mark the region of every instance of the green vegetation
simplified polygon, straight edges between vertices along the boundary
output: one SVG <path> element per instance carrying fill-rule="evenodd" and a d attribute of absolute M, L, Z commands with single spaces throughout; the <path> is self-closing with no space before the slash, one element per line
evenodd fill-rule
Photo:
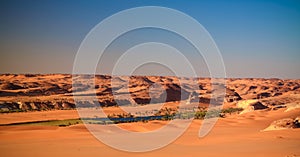
<path fill-rule="evenodd" d="M 243 108 L 226 108 L 228 109 L 224 109 L 223 108 L 222 113 L 226 113 L 225 114 L 227 113 L 230 114 L 243 111 Z"/>
<path fill-rule="evenodd" d="M 87 118 L 79 119 L 81 118 L 76 119 L 56 120 L 37 121 L 29 122 L 25 122 L 6 124 L 0 124 L 0 126 L 18 125 L 22 125 L 45 126 L 55 126 L 64 127 L 72 125 L 81 124 L 84 122 L 86 124 L 96 124 L 103 125 L 112 124 L 125 123 L 136 122 L 140 121 L 145 123 L 152 120 L 161 120 L 184 119 L 189 119 L 193 118 L 198 119 L 210 118 L 221 117 L 225 117 L 226 114 L 230 114 L 238 112 L 240 112 L 244 109 L 240 108 L 228 108 L 220 110 L 221 109 L 209 109 L 211 110 L 200 109 L 199 111 L 191 110 L 187 110 L 183 112 L 177 112 L 176 110 L 172 109 L 165 108 L 161 110 L 163 111 L 156 112 L 159 113 L 153 116 L 135 117 L 131 114 L 130 113 L 126 114 L 125 113 L 121 114 L 117 114 L 109 115 L 108 118 Z"/>
<path fill-rule="evenodd" d="M 207 110 L 209 111 L 205 110 L 197 111 L 194 118 L 197 119 L 212 118 L 216 117 L 220 117 L 224 118 L 225 116 L 225 114 L 230 114 L 240 112 L 244 110 L 241 108 L 226 108 L 228 109 L 216 110 L 218 109 Z"/>
<path fill-rule="evenodd" d="M 43 122 L 39 124 L 40 123 L 33 123 L 33 125 L 40 125 L 55 126 L 64 127 L 77 124 L 81 124 L 83 122 L 79 119 L 68 119 L 66 120 L 56 120 L 47 122 Z"/>
<path fill-rule="evenodd" d="M 191 110 L 191 109 L 181 112 L 176 111 L 176 109 L 168 108 L 162 108 L 162 109 L 156 112 L 155 116 L 159 116 L 161 117 L 157 120 L 163 120 L 182 119 L 189 119 L 193 118 L 198 119 L 211 118 L 220 117 L 224 118 L 226 114 L 229 114 L 238 113 L 244 110 L 241 108 L 235 108 L 217 109 L 212 109 L 208 110 L 204 108 L 200 108 L 200 111 Z M 123 114 L 125 113 L 121 114 L 117 114 L 109 115 L 108 118 L 119 118 L 121 119 L 130 117 L 134 119 L 132 120 L 127 122 L 137 122 L 136 117 L 135 117 L 129 113 L 127 114 Z M 112 121 L 116 124 L 121 123 L 123 122 L 117 120 Z M 143 122 L 148 122 L 148 120 L 140 120 Z"/>
<path fill-rule="evenodd" d="M 41 121 L 25 122 L 15 123 L 5 124 L 1 124 L 0 126 L 7 126 L 16 125 L 37 126 L 55 126 L 64 127 L 72 125 L 81 124 L 82 124 L 82 121 L 79 119 L 68 119 L 64 120 L 53 120 Z"/>

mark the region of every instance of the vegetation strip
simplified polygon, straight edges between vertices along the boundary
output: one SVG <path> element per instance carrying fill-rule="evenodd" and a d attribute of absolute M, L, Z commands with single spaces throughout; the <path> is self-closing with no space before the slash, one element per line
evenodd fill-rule
<path fill-rule="evenodd" d="M 47 120 L 37 121 L 21 122 L 5 124 L 0 124 L 0 126 L 8 126 L 23 125 L 27 125 L 42 126 L 46 125 L 47 126 L 60 126 L 60 127 L 73 125 L 77 124 L 81 124 L 82 122 L 80 118 L 76 118 L 78 119 L 73 119 L 57 120 Z"/>
<path fill-rule="evenodd" d="M 162 120 L 183 119 L 189 119 L 194 117 L 196 119 L 212 118 L 217 117 L 224 117 L 224 114 L 229 114 L 242 111 L 242 109 L 240 108 L 227 108 L 229 109 L 218 110 L 200 111 L 195 112 L 197 113 L 192 112 L 188 112 L 180 113 L 174 114 L 176 113 L 162 115 L 148 116 L 132 117 L 134 116 L 128 117 L 122 117 L 122 115 L 118 115 L 118 118 L 111 117 L 105 118 L 79 118 L 75 119 L 55 120 L 31 121 L 29 122 L 21 122 L 5 124 L 0 124 L 0 126 L 10 126 L 21 125 L 48 126 L 55 126 L 64 127 L 72 125 L 81 124 L 84 122 L 86 124 L 98 124 L 102 125 L 111 124 L 125 123 L 136 122 L 146 122 L 154 120 Z"/>

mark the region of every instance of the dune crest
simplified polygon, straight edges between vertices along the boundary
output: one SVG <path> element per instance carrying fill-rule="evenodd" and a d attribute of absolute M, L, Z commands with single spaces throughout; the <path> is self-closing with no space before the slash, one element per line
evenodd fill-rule
<path fill-rule="evenodd" d="M 256 110 L 258 110 L 267 109 L 268 107 L 264 105 L 259 101 L 254 99 L 250 99 L 250 100 L 239 101 L 237 104 L 237 107 L 245 109 L 239 114 L 242 114 Z"/>
<path fill-rule="evenodd" d="M 295 129 L 300 128 L 300 116 L 299 116 L 295 118 L 286 118 L 278 120 L 275 121 L 270 124 L 270 126 L 269 126 L 265 129 L 263 131 L 281 130 L 288 129 Z"/>

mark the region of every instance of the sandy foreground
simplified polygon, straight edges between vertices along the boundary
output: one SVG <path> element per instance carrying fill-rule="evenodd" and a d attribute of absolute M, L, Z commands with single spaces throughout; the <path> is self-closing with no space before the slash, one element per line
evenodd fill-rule
<path fill-rule="evenodd" d="M 153 151 L 142 153 L 135 153 L 120 151 L 112 148 L 99 141 L 92 135 L 88 131 L 83 124 L 68 126 L 70 127 L 42 126 L 0 126 L 0 146 L 1 156 L 8 156 L 12 157 L 17 156 L 70 156 L 74 157 L 87 156 L 164 156 L 228 156 L 232 157 L 249 156 L 270 156 L 275 157 L 296 156 L 300 156 L 300 129 L 289 129 L 270 131 L 263 131 L 272 121 L 283 118 L 299 115 L 299 109 L 287 112 L 284 112 L 285 108 L 274 111 L 266 111 L 264 110 L 251 112 L 241 115 L 236 114 L 220 119 L 208 135 L 203 138 L 198 138 L 198 133 L 202 120 L 194 120 L 185 133 L 174 142 L 163 148 Z M 57 119 L 74 118 L 78 117 L 76 109 L 66 111 L 49 111 L 24 113 L 0 114 L 1 124 L 24 121 L 52 119 Z M 147 123 L 138 122 L 136 123 L 124 123 L 119 125 L 128 130 L 135 131 L 141 131 L 154 130 L 164 125 L 169 121 L 151 121 Z"/>

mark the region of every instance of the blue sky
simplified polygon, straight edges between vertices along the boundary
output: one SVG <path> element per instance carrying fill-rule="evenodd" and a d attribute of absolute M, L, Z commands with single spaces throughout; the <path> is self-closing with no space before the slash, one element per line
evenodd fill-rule
<path fill-rule="evenodd" d="M 106 1 L 63 0 L 57 1 L 43 0 L 39 1 L 35 0 L 20 1 L 10 0 L 2 0 L 0 3 L 0 73 L 71 73 L 74 59 L 80 44 L 90 30 L 97 24 L 104 19 L 117 12 L 134 7 L 143 6 L 161 6 L 176 9 L 185 13 L 194 18 L 206 28 L 213 38 L 218 46 L 224 59 L 227 77 L 268 77 L 291 78 L 300 78 L 300 7 L 300 1 L 278 0 L 274 1 L 268 0 L 264 1 L 254 0 L 249 1 L 239 0 L 226 0 L 178 1 L 174 0 L 170 1 L 133 0 L 127 1 L 122 0 L 118 1 L 114 0 Z"/>

